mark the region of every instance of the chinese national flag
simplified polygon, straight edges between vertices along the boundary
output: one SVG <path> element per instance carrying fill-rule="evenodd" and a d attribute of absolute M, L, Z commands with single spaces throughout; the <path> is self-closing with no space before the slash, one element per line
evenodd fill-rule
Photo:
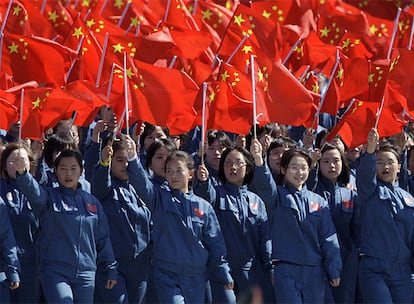
<path fill-rule="evenodd" d="M 380 59 L 382 60 L 377 60 L 373 62 L 369 62 L 368 88 L 368 95 L 367 101 L 381 101 L 384 94 L 385 89 L 390 67 L 390 60 L 386 59 Z"/>
<path fill-rule="evenodd" d="M 14 105 L 15 101 L 15 95 L 11 93 L 9 93 L 3 90 L 0 90 L 0 129 L 6 130 L 9 129 L 10 125 L 13 123 L 17 122 L 19 119 L 19 115 L 18 108 Z"/>
<path fill-rule="evenodd" d="M 406 49 L 399 48 L 397 49 L 393 49 L 392 59 L 390 69 L 388 76 L 388 84 L 406 98 L 411 104 L 414 100 L 414 51 Z"/>
<path fill-rule="evenodd" d="M 0 23 L 2 26 L 4 21 L 6 21 L 5 28 L 5 32 L 18 35 L 30 35 L 31 33 L 29 18 L 28 13 L 24 5 L 20 1 L 12 0 L 9 1 L 1 1 L 0 6 Z M 10 2 L 12 1 L 10 11 L 6 19 L 5 20 L 7 10 Z"/>
<path fill-rule="evenodd" d="M 51 86 L 59 86 L 64 85 L 66 81 L 65 77 L 72 62 L 76 57 L 76 52 L 53 41 L 39 37 L 31 37 L 8 34 L 4 35 L 2 54 L 2 67 L 5 72 L 13 76 L 15 82 L 20 83 L 31 81 L 36 81 L 40 84 Z"/>
<path fill-rule="evenodd" d="M 62 93 L 62 90 L 57 88 L 42 88 L 25 89 L 24 93 L 23 112 L 23 117 L 21 118 L 22 138 L 27 138 L 38 139 L 47 129 L 55 126 L 60 119 L 69 119 L 72 113 L 68 110 L 71 104 L 72 100 L 66 99 L 66 94 Z M 19 92 L 16 97 L 16 106 L 20 107 L 20 98 L 21 93 Z"/>
<path fill-rule="evenodd" d="M 377 112 L 381 102 L 355 100 L 353 105 L 342 117 L 336 126 L 331 130 L 327 140 L 328 141 L 332 140 L 336 135 L 340 135 L 347 147 L 352 148 L 366 143 L 368 134 L 375 125 Z M 383 137 L 392 136 L 401 132 L 405 123 L 397 118 L 397 116 L 388 108 L 384 106 L 381 112 L 377 128 L 380 136 Z"/>

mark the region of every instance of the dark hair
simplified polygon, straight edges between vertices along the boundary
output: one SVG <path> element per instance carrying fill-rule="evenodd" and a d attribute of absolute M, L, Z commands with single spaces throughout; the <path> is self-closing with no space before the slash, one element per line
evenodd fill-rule
<path fill-rule="evenodd" d="M 330 132 L 326 129 L 322 129 L 316 136 L 315 141 L 315 147 L 317 148 L 321 148 L 322 144 L 323 144 L 322 141 L 325 140 L 329 133 Z"/>
<path fill-rule="evenodd" d="M 223 183 L 227 182 L 224 171 L 224 164 L 227 157 L 230 152 L 235 151 L 240 152 L 244 157 L 246 164 L 246 173 L 243 181 L 243 185 L 247 185 L 248 184 L 252 181 L 254 174 L 254 159 L 250 152 L 244 148 L 240 147 L 232 147 L 230 148 L 229 148 L 224 151 L 220 160 L 218 172 L 218 176 Z"/>
<path fill-rule="evenodd" d="M 58 167 L 62 159 L 65 158 L 74 157 L 78 163 L 81 168 L 83 168 L 83 161 L 82 156 L 80 152 L 76 150 L 63 150 L 56 158 L 54 164 L 56 169 Z"/>
<path fill-rule="evenodd" d="M 269 147 L 266 152 L 267 154 L 267 159 L 269 158 L 270 152 L 274 149 L 281 147 L 287 148 L 289 149 L 293 149 L 298 147 L 297 142 L 290 138 L 284 137 L 281 137 L 274 139 L 269 146 Z"/>
<path fill-rule="evenodd" d="M 147 156 L 145 166 L 148 169 L 150 166 L 153 158 L 158 149 L 162 147 L 165 147 L 168 152 L 172 153 L 172 152 L 177 150 L 176 146 L 172 141 L 170 138 L 162 138 L 158 140 L 153 142 L 148 148 L 147 152 Z"/>
<path fill-rule="evenodd" d="M 343 185 L 347 185 L 349 182 L 350 177 L 350 173 L 351 171 L 347 160 L 344 154 L 338 146 L 329 143 L 325 143 L 322 148 L 321 153 L 322 156 L 325 152 L 332 150 L 336 150 L 340 153 L 340 157 L 342 162 L 342 169 L 337 179 L 337 182 Z M 319 169 L 318 171 L 318 176 L 321 177 L 322 175 L 321 171 Z"/>
<path fill-rule="evenodd" d="M 195 167 L 193 158 L 186 152 L 179 150 L 174 150 L 167 158 L 165 163 L 166 167 L 168 163 L 173 160 L 181 160 L 185 162 L 189 170 L 193 170 L 194 168 Z"/>
<path fill-rule="evenodd" d="M 207 141 L 208 145 L 212 145 L 214 142 L 216 140 L 227 148 L 233 146 L 233 143 L 229 137 L 225 132 L 216 130 L 212 130 L 208 133 L 207 137 Z"/>
<path fill-rule="evenodd" d="M 54 134 L 49 137 L 45 143 L 44 148 L 43 155 L 44 153 L 44 159 L 46 163 L 49 167 L 53 167 L 54 164 L 53 155 L 54 152 L 60 152 L 64 150 L 77 150 L 77 148 L 76 144 L 74 140 L 71 136 L 64 134 L 59 135 L 55 134 Z"/>
<path fill-rule="evenodd" d="M 29 161 L 33 161 L 32 151 L 31 150 L 26 144 L 19 142 L 13 142 L 8 144 L 3 152 L 2 152 L 0 160 L 0 168 L 1 176 L 5 179 L 9 178 L 9 176 L 7 172 L 7 160 L 13 151 L 20 149 L 23 149 L 27 151 L 28 155 Z"/>
<path fill-rule="evenodd" d="M 304 158 L 308 165 L 310 169 L 312 165 L 312 159 L 308 153 L 304 150 L 295 148 L 296 149 L 290 149 L 284 152 L 282 156 L 280 164 L 281 168 L 285 169 L 286 170 L 287 169 L 290 162 L 295 156 Z M 277 183 L 282 185 L 285 174 L 281 173 L 278 177 Z"/>
<path fill-rule="evenodd" d="M 145 126 L 143 131 L 139 139 L 139 143 L 142 148 L 144 148 L 144 144 L 145 138 L 151 134 L 157 126 L 158 125 L 155 125 L 145 122 Z M 169 130 L 167 127 L 163 127 L 159 126 L 165 134 L 167 136 L 169 136 Z"/>
<path fill-rule="evenodd" d="M 400 155 L 398 152 L 397 148 L 393 145 L 388 142 L 384 141 L 386 142 L 381 142 L 378 148 L 377 153 L 380 152 L 390 152 L 395 155 L 398 162 L 399 164 L 400 162 Z"/>

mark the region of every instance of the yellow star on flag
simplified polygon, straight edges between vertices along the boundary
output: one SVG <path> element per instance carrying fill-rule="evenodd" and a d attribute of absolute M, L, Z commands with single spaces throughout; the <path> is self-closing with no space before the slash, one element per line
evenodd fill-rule
<path fill-rule="evenodd" d="M 116 53 L 117 52 L 122 53 L 122 50 L 126 48 L 119 43 L 115 45 L 113 45 L 114 51 L 112 52 Z"/>
<path fill-rule="evenodd" d="M 221 74 L 221 81 L 227 82 L 226 81 L 228 80 L 226 79 L 230 77 L 230 75 L 229 75 L 227 70 L 225 70 L 224 73 Z"/>
<path fill-rule="evenodd" d="M 205 19 L 210 20 L 212 15 L 214 14 L 208 9 L 206 11 L 202 11 L 202 19 Z"/>
<path fill-rule="evenodd" d="M 35 101 L 32 102 L 32 109 L 41 108 L 40 104 L 41 102 L 41 101 L 40 97 L 37 97 Z"/>
<path fill-rule="evenodd" d="M 329 29 L 325 26 L 324 28 L 320 30 L 321 34 L 321 37 L 327 37 L 329 33 L 331 30 Z"/>
<path fill-rule="evenodd" d="M 242 52 L 246 53 L 244 54 L 252 53 L 253 51 L 252 46 L 244 45 L 242 49 Z"/>
<path fill-rule="evenodd" d="M 75 36 L 78 40 L 80 36 L 84 36 L 83 32 L 82 31 L 82 26 L 78 27 L 80 28 L 75 28 L 74 31 L 75 32 L 71 35 L 74 36 Z"/>
<path fill-rule="evenodd" d="M 121 9 L 122 8 L 124 4 L 122 0 L 116 0 L 113 6 L 119 8 L 117 9 Z"/>
<path fill-rule="evenodd" d="M 10 51 L 10 53 L 18 53 L 18 45 L 17 45 L 13 42 L 12 41 L 12 45 L 8 46 L 8 47 Z"/>
<path fill-rule="evenodd" d="M 13 13 L 13 15 L 16 16 L 18 16 L 20 12 L 22 9 L 18 4 L 15 8 L 14 6 Z"/>
<path fill-rule="evenodd" d="M 246 20 L 243 19 L 243 15 L 241 13 L 239 16 L 235 16 L 234 19 L 234 23 L 235 23 L 240 26 L 242 25 L 242 22 L 243 24 Z"/>
<path fill-rule="evenodd" d="M 267 10 L 263 10 L 262 15 L 264 18 L 269 19 L 270 18 L 272 14 L 271 13 L 266 11 Z"/>
<path fill-rule="evenodd" d="M 96 24 L 96 23 L 93 18 L 89 20 L 87 20 L 86 24 L 88 28 L 90 28 L 94 25 Z"/>
<path fill-rule="evenodd" d="M 57 11 L 55 11 L 47 13 L 49 14 L 48 20 L 52 20 L 53 22 L 57 22 L 56 21 L 58 17 L 57 13 L 55 12 Z"/>

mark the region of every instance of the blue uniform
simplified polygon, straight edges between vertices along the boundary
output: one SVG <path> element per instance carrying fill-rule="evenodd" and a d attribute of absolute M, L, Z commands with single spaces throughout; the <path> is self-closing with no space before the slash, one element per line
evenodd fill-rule
<path fill-rule="evenodd" d="M 33 210 L 40 220 L 41 226 L 39 237 L 40 279 L 47 301 L 52 303 L 93 302 L 95 273 L 98 268 L 107 274 L 107 279 L 117 279 L 116 263 L 109 236 L 109 227 L 101 205 L 95 197 L 79 188 L 75 190 L 63 187 L 55 188 L 43 188 L 29 173 L 16 177 L 18 187 L 28 198 L 32 205 Z"/>
<path fill-rule="evenodd" d="M 320 177 L 313 191 L 324 197 L 328 202 L 333 221 L 336 229 L 340 247 L 341 256 L 343 264 L 341 275 L 341 282 L 339 287 L 331 287 L 332 295 L 336 303 L 350 303 L 355 302 L 355 297 L 358 268 L 361 223 L 360 222 L 360 211 L 359 202 L 357 199 L 357 194 L 350 185 L 342 186 L 337 183 L 335 184 L 324 177 Z"/>
<path fill-rule="evenodd" d="M 6 205 L 12 227 L 17 245 L 17 254 L 21 265 L 20 282 L 20 288 L 11 291 L 13 303 L 41 302 L 42 293 L 38 276 L 38 259 L 37 244 L 40 225 L 39 220 L 34 213 L 31 204 L 24 194 L 18 188 L 15 179 L 9 177 L 7 180 L 0 179 L 0 194 Z"/>
<path fill-rule="evenodd" d="M 232 283 L 228 265 L 224 258 L 226 254 L 223 236 L 215 212 L 209 203 L 191 192 L 187 193 L 162 187 L 152 184 L 137 157 L 129 162 L 128 166 L 130 182 L 140 196 L 148 205 L 151 211 L 154 226 L 152 234 L 153 252 L 151 264 L 151 273 L 158 299 L 162 303 L 203 303 L 207 271 L 224 285 Z"/>
<path fill-rule="evenodd" d="M 8 213 L 7 208 L 0 196 L 0 199 L 0 270 L 0 303 L 10 303 L 10 289 L 9 287 L 11 282 L 20 282 L 19 274 L 20 268 L 20 264 L 17 255 L 17 247 L 14 236 Z"/>
<path fill-rule="evenodd" d="M 104 288 L 104 281 L 100 279 L 102 273 L 98 272 L 98 282 L 97 286 L 98 298 L 94 300 L 101 303 L 142 303 L 145 295 L 147 286 L 150 252 L 151 215 L 149 210 L 137 194 L 135 190 L 129 182 L 120 180 L 114 177 L 110 178 L 109 173 L 110 168 L 98 165 L 95 170 L 92 179 L 92 192 L 101 202 L 110 227 L 110 236 L 116 259 L 118 263 L 118 269 L 119 273 L 117 283 L 114 287 L 110 290 Z"/>
<path fill-rule="evenodd" d="M 361 254 L 359 280 L 364 299 L 368 302 L 398 303 L 407 303 L 412 301 L 413 287 L 411 280 L 411 265 L 414 255 L 414 199 L 409 193 L 397 186 L 376 179 L 376 154 L 366 154 L 361 156 L 357 172 L 358 197 L 361 203 Z"/>
<path fill-rule="evenodd" d="M 322 303 L 324 298 L 325 280 L 327 275 L 329 280 L 340 277 L 342 264 L 340 254 L 338 241 L 335 229 L 326 200 L 319 195 L 307 190 L 305 186 L 300 190 L 287 186 L 276 185 L 268 167 L 264 166 L 256 167 L 253 181 L 259 194 L 267 206 L 268 212 L 271 222 L 270 232 L 272 241 L 272 257 L 274 266 L 274 281 L 276 301 L 281 303 L 292 302 L 309 302 Z"/>
<path fill-rule="evenodd" d="M 227 183 L 220 186 L 213 187 L 209 178 L 208 182 L 198 182 L 195 187 L 194 192 L 213 204 L 218 219 L 221 227 L 226 245 L 227 253 L 227 258 L 231 270 L 231 274 L 235 282 L 235 292 L 237 297 L 247 293 L 257 284 L 257 279 L 258 266 L 266 269 L 269 275 L 269 280 L 271 277 L 271 242 L 269 236 L 269 231 L 267 215 L 264 203 L 260 197 L 254 193 L 247 190 L 247 185 L 240 187 Z M 216 295 L 221 293 L 213 289 L 213 302 L 217 302 Z M 221 303 L 221 298 L 217 300 Z"/>

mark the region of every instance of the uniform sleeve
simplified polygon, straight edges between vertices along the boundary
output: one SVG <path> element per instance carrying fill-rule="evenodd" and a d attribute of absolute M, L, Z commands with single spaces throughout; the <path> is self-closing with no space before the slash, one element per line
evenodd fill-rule
<path fill-rule="evenodd" d="M 91 180 L 93 172 L 93 170 L 98 163 L 99 165 L 101 151 L 100 150 L 100 143 L 98 143 L 91 141 L 91 142 L 87 147 L 85 150 L 84 155 L 85 164 L 84 162 L 85 176 L 85 178 L 89 181 Z"/>
<path fill-rule="evenodd" d="M 256 166 L 254 172 L 254 176 L 253 181 L 256 192 L 264 202 L 268 210 L 275 204 L 277 195 L 277 186 L 269 169 L 266 164 L 262 166 Z"/>
<path fill-rule="evenodd" d="M 356 248 L 360 248 L 361 242 L 361 215 L 360 204 L 358 196 L 356 192 L 352 190 L 352 199 L 354 206 L 353 210 L 354 209 L 350 225 L 350 234 Z"/>
<path fill-rule="evenodd" d="M 147 173 L 138 158 L 136 157 L 130 160 L 129 159 L 128 172 L 129 180 L 130 184 L 134 187 L 137 193 L 149 207 L 150 210 L 153 211 L 155 207 L 157 188 L 150 179 Z"/>
<path fill-rule="evenodd" d="M 211 180 L 209 177 L 208 180 L 203 182 L 198 180 L 195 182 L 193 190 L 195 194 L 201 197 L 212 204 L 213 206 L 216 201 L 217 196 L 215 188 L 212 185 Z"/>
<path fill-rule="evenodd" d="M 215 281 L 219 282 L 224 285 L 231 284 L 233 280 L 230 274 L 230 269 L 227 262 L 225 258 L 226 254 L 225 242 L 223 237 L 219 223 L 213 208 L 209 205 L 208 212 L 208 218 L 205 226 L 203 232 L 203 241 L 207 248 L 209 253 L 207 268 L 212 277 Z"/>
<path fill-rule="evenodd" d="M 360 158 L 360 162 L 356 172 L 356 179 L 358 192 L 358 196 L 361 202 L 370 198 L 374 193 L 377 185 L 376 176 L 376 153 L 372 154 L 364 153 Z"/>
<path fill-rule="evenodd" d="M 260 212 L 259 221 L 260 219 L 259 232 L 259 247 L 260 261 L 265 271 L 271 271 L 272 268 L 271 261 L 272 245 L 270 235 L 270 226 L 266 210 L 263 202 L 261 200 Z"/>
<path fill-rule="evenodd" d="M 12 228 L 6 206 L 0 197 L 0 223 L 1 221 L 0 229 L 1 263 L 3 267 L 2 271 L 5 271 L 7 277 L 10 282 L 16 282 L 20 281 L 19 276 L 20 268 L 20 264 L 18 260 L 17 253 L 17 248 Z"/>
<path fill-rule="evenodd" d="M 31 205 L 36 216 L 39 217 L 45 207 L 46 207 L 48 199 L 48 194 L 46 190 L 42 187 L 30 173 L 26 172 L 25 174 L 16 176 L 16 180 L 19 190 L 24 194 L 31 204 Z"/>
<path fill-rule="evenodd" d="M 102 164 L 99 164 L 94 167 L 92 174 L 91 183 L 91 192 L 97 199 L 101 201 L 110 193 L 111 189 L 110 166 L 106 167 L 101 165 Z"/>
<path fill-rule="evenodd" d="M 342 263 L 340 254 L 340 250 L 337 236 L 336 231 L 327 203 L 325 203 L 321 209 L 321 220 L 319 224 L 319 241 L 321 248 L 324 264 L 325 270 L 328 275 L 330 280 L 333 279 L 340 278 L 340 275 L 342 267 Z"/>
<path fill-rule="evenodd" d="M 117 264 L 110 239 L 109 230 L 109 225 L 106 217 L 103 211 L 102 205 L 97 201 L 96 201 L 98 213 L 98 221 L 96 237 L 97 261 L 98 268 L 106 274 L 108 279 L 117 280 Z"/>

